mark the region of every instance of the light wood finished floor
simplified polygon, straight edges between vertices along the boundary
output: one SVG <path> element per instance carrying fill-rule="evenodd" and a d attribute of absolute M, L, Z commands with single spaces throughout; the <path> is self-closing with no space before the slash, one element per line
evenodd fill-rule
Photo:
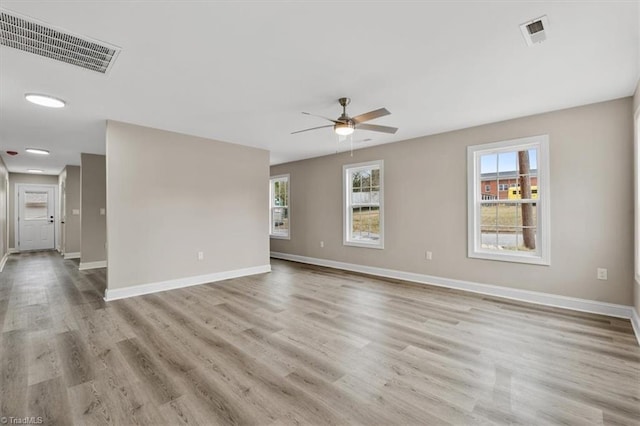
<path fill-rule="evenodd" d="M 45 424 L 207 424 L 364 424 L 368 425 L 481 424 L 640 424 L 640 352 L 629 321 L 532 305 L 451 290 L 365 276 L 274 260 L 272 273 L 107 303 L 102 300 L 106 270 L 77 272 L 77 262 L 65 261 L 52 252 L 11 256 L 0 278 L 0 417 L 42 416 Z"/>

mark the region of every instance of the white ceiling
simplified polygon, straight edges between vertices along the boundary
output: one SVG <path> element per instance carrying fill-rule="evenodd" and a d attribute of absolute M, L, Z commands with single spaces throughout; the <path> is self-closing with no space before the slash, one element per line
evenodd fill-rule
<path fill-rule="evenodd" d="M 264 1 L 240 2 L 172 1 L 119 2 L 106 1 L 2 1 L 2 7 L 123 48 L 108 76 L 2 46 L 0 50 L 0 151 L 10 171 L 21 172 L 36 167 L 55 175 L 67 164 L 79 165 L 79 152 L 104 153 L 104 120 L 112 119 L 271 150 L 272 164 L 334 153 L 339 144 L 330 128 L 291 136 L 292 131 L 326 124 L 322 119 L 301 115 L 301 110 L 337 118 L 341 110 L 336 99 L 345 95 L 353 99 L 348 111 L 352 116 L 384 106 L 393 113 L 370 123 L 400 127 L 395 136 L 356 130 L 354 140 L 373 139 L 356 147 L 380 144 L 631 95 L 638 80 L 639 21 L 638 2 L 484 2 Z M 550 22 L 547 42 L 527 48 L 519 28 L 521 23 L 546 14 Z M 44 92 L 67 100 L 67 108 L 56 110 L 38 107 L 24 101 L 24 92 Z M 24 153 L 26 147 L 48 148 L 53 154 L 45 158 Z M 4 152 L 10 148 L 21 153 L 11 158 Z"/>

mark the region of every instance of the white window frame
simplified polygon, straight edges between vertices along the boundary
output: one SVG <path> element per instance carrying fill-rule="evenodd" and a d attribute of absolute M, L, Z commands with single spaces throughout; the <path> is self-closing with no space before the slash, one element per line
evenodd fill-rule
<path fill-rule="evenodd" d="M 640 284 L 640 107 L 635 111 L 634 118 L 634 198 L 634 211 L 635 233 L 634 256 L 634 265 L 636 286 Z"/>
<path fill-rule="evenodd" d="M 346 165 L 343 166 L 343 245 L 349 246 L 380 249 L 384 249 L 384 160 L 376 160 L 372 161 Z M 352 215 L 352 207 L 350 195 L 352 191 L 352 183 L 351 174 L 354 172 L 371 168 L 373 166 L 378 166 L 380 173 L 379 213 L 380 219 L 380 237 L 378 241 L 373 241 L 351 240 Z"/>
<path fill-rule="evenodd" d="M 291 225 L 292 224 L 291 217 L 291 206 L 290 189 L 291 183 L 290 174 L 283 174 L 279 175 L 271 176 L 269 182 L 269 232 L 270 238 L 276 239 L 280 239 L 291 240 Z M 274 198 L 273 196 L 274 182 L 284 180 L 282 179 L 286 179 L 287 183 L 287 195 L 288 205 L 286 206 L 287 210 L 289 225 L 287 235 L 281 235 L 273 233 L 273 212 L 274 208 L 284 206 L 274 206 L 273 203 Z"/>
<path fill-rule="evenodd" d="M 550 265 L 550 219 L 549 138 L 547 134 L 472 146 L 467 147 L 468 183 L 468 257 L 492 260 L 544 265 Z M 496 154 L 533 148 L 537 149 L 537 175 L 538 197 L 536 201 L 537 207 L 537 237 L 536 252 L 499 251 L 482 248 L 480 227 L 481 219 L 480 207 L 482 200 L 480 188 L 480 159 L 482 155 Z"/>

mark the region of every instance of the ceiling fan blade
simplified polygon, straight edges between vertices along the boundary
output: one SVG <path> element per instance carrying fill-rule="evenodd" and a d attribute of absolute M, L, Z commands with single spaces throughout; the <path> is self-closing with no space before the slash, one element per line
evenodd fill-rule
<path fill-rule="evenodd" d="M 375 119 L 384 116 L 392 114 L 385 108 L 381 108 L 376 110 L 365 113 L 352 118 L 355 123 L 361 123 Z"/>
<path fill-rule="evenodd" d="M 394 134 L 397 132 L 398 128 L 386 126 L 367 124 L 356 124 L 356 129 L 373 131 L 385 133 Z"/>
<path fill-rule="evenodd" d="M 290 134 L 295 134 L 309 131 L 324 128 L 333 127 L 333 125 L 324 125 L 326 126 L 322 126 L 306 129 L 302 130 L 293 132 Z"/>
<path fill-rule="evenodd" d="M 306 112 L 302 112 L 302 114 L 317 117 L 322 118 L 331 122 L 336 123 L 342 122 L 341 120 L 337 120 L 331 119 L 330 118 L 315 114 L 313 114 Z"/>

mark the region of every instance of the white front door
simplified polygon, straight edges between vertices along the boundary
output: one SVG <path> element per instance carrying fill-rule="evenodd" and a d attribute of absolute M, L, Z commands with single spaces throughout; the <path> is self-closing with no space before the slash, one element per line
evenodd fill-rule
<path fill-rule="evenodd" d="M 19 213 L 18 217 L 19 225 L 19 247 L 21 251 L 26 250 L 42 250 L 54 248 L 54 218 L 55 204 L 54 191 L 53 187 L 23 186 L 19 190 Z"/>

